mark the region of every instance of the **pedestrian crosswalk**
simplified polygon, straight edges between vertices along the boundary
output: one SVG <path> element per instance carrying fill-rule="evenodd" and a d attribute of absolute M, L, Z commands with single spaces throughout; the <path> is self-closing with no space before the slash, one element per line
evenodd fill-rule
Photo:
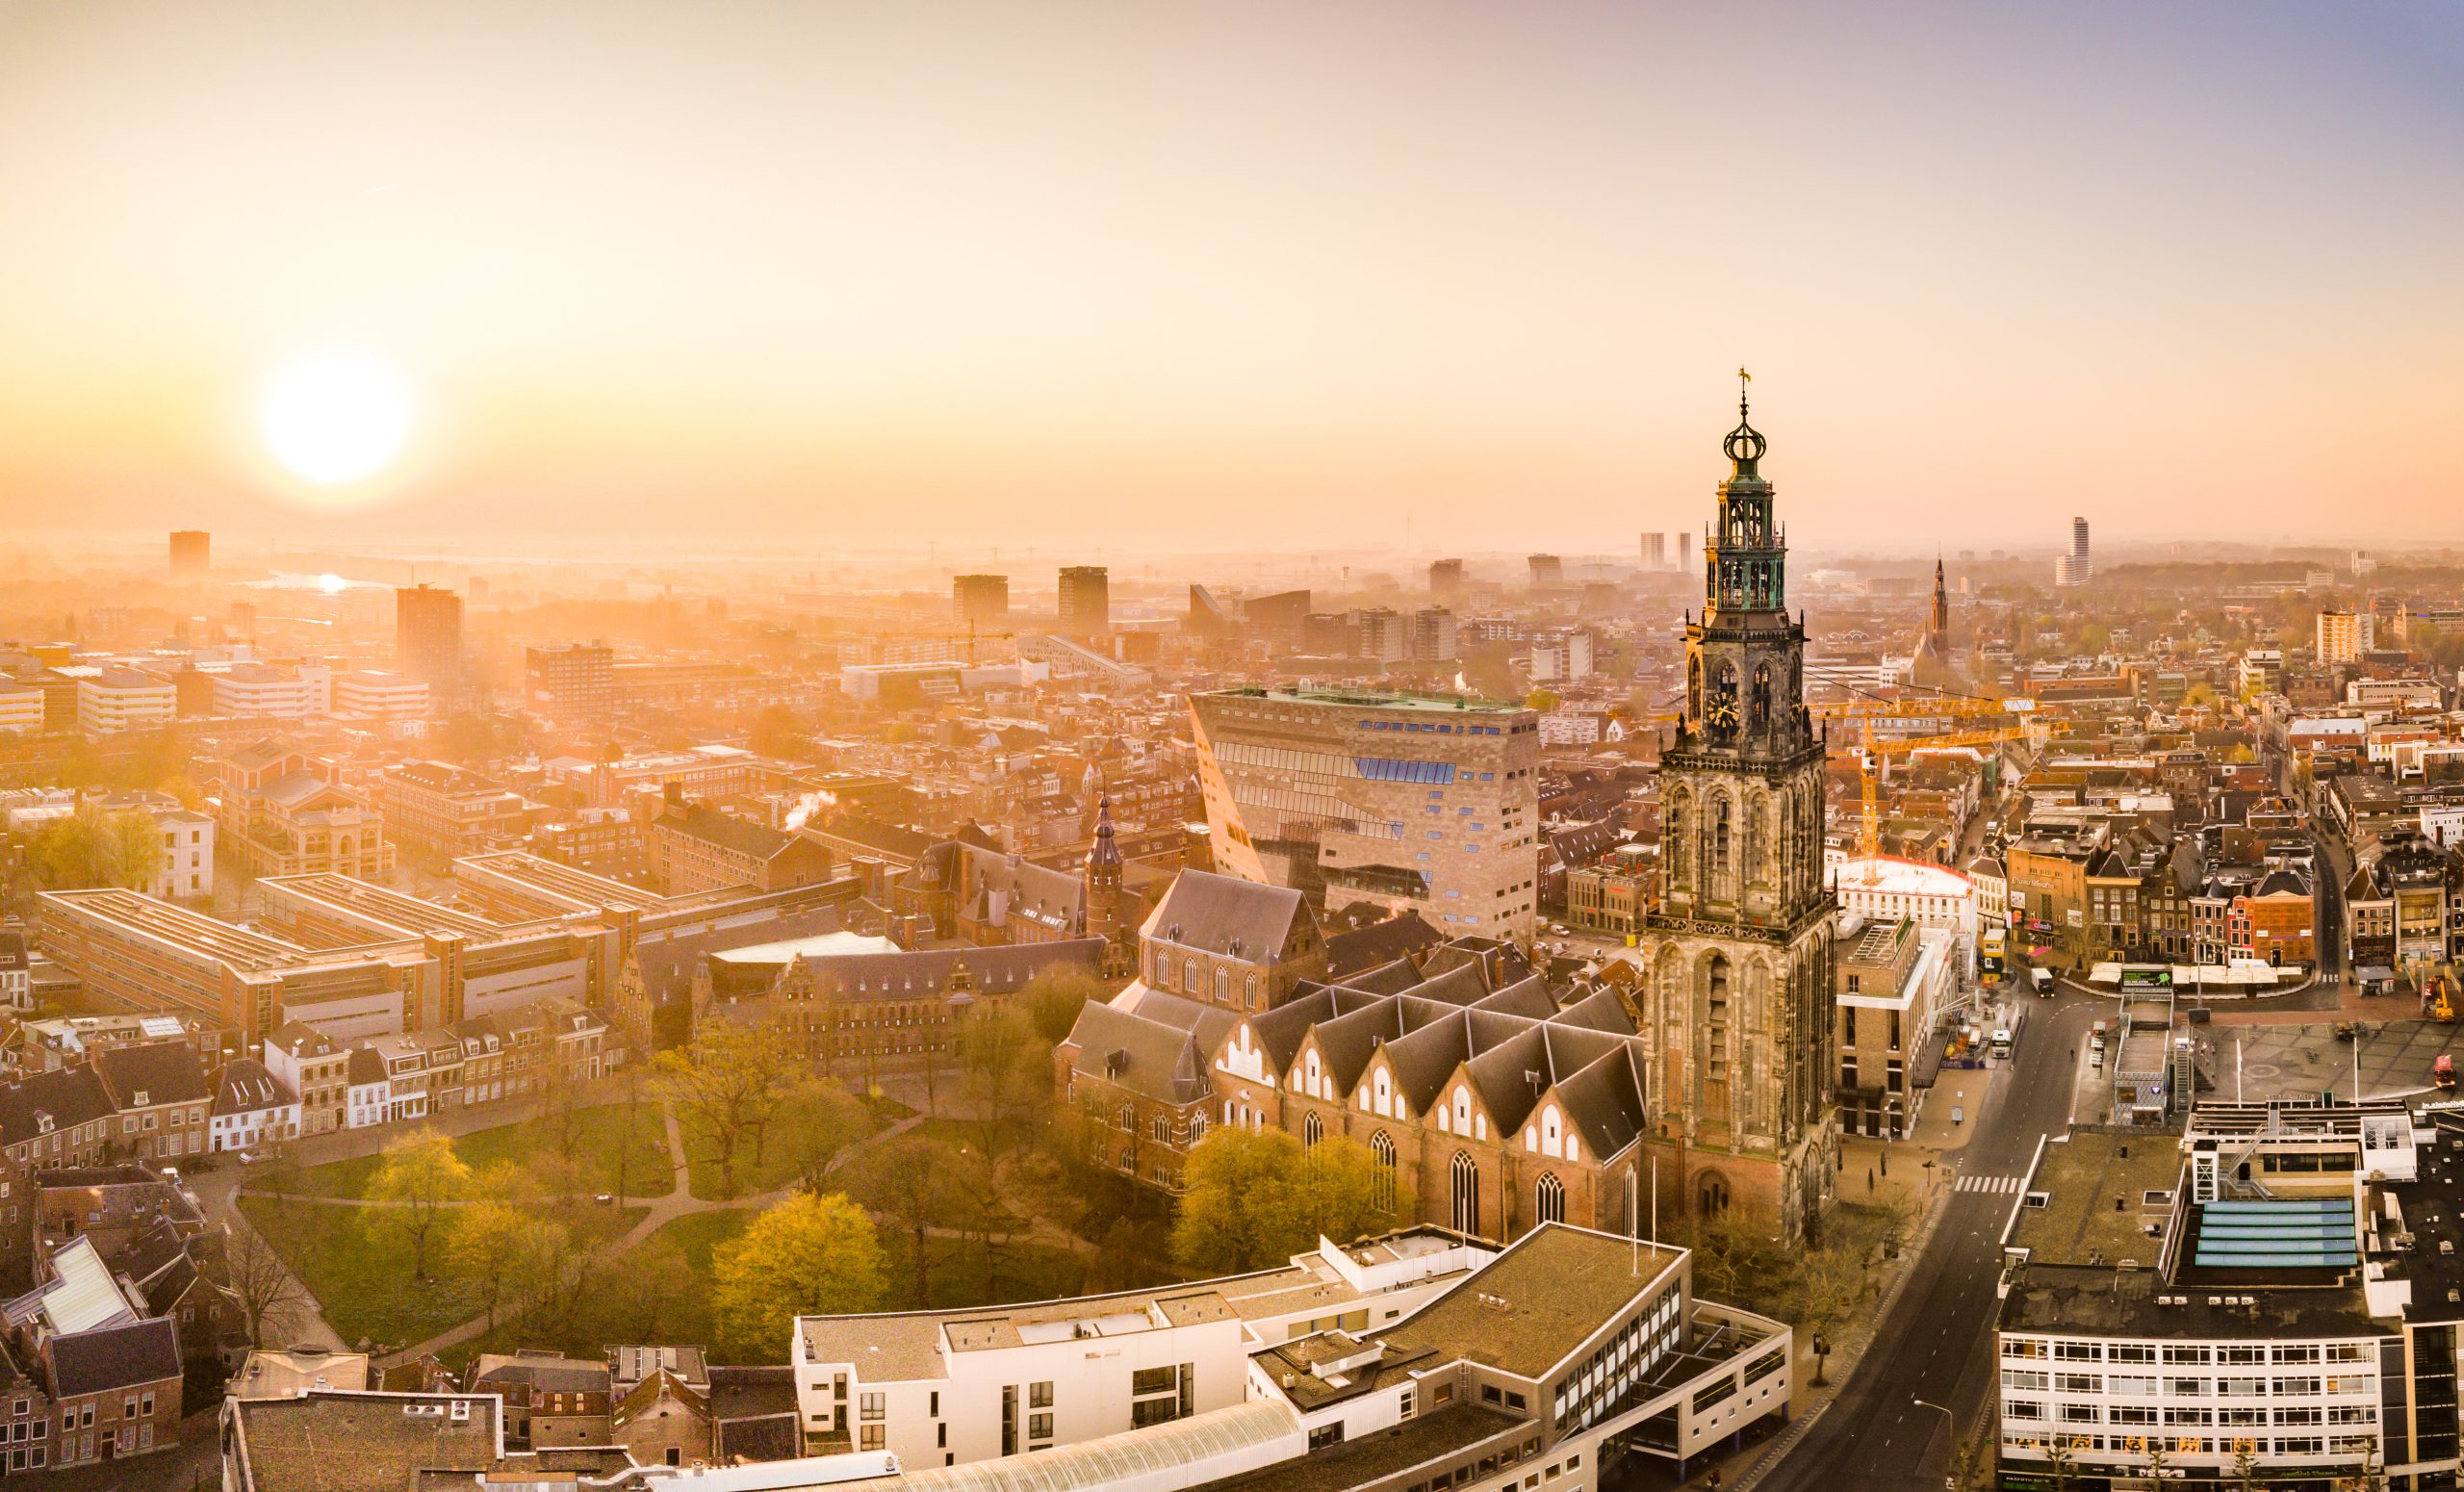
<path fill-rule="evenodd" d="M 2017 1192 L 2022 1184 L 2022 1177 L 2004 1175 L 1962 1175 L 1953 1188 L 1958 1192 L 1990 1193 L 2008 1195 Z"/>

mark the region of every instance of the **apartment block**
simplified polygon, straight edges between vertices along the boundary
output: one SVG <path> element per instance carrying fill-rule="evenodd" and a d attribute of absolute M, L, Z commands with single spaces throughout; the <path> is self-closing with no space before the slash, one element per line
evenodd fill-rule
<path fill-rule="evenodd" d="M 379 777 L 378 799 L 386 835 L 400 846 L 449 860 L 516 844 L 528 833 L 532 809 L 520 793 L 486 777 L 443 761 L 413 760 L 386 769 Z"/>
<path fill-rule="evenodd" d="M 1101 638 L 1111 632 L 1108 568 L 1098 566 L 1073 566 L 1059 571 L 1058 624 L 1063 636 L 1081 639 Z"/>
<path fill-rule="evenodd" d="M 41 733 L 46 723 L 46 697 L 41 689 L 0 681 L 0 734 L 30 734 Z"/>
<path fill-rule="evenodd" d="M 526 650 L 525 704 L 530 710 L 552 720 L 572 723 L 601 723 L 614 717 L 616 699 L 613 649 L 594 643 L 553 648 L 531 647 Z"/>
<path fill-rule="evenodd" d="M 421 719 L 430 711 L 431 688 L 425 681 L 405 674 L 363 669 L 337 675 L 332 682 L 332 712 L 385 721 Z"/>
<path fill-rule="evenodd" d="M 112 734 L 134 729 L 158 728 L 171 723 L 177 712 L 177 689 L 169 678 L 135 668 L 109 667 L 77 678 L 77 715 L 80 729 L 89 735 Z"/>

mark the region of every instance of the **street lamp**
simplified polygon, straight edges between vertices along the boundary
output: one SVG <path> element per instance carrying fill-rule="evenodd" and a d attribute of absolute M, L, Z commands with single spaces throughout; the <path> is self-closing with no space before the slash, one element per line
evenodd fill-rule
<path fill-rule="evenodd" d="M 1946 1430 L 1953 1436 L 1953 1456 L 1956 1461 L 1957 1450 L 1957 1428 L 1955 1416 L 1949 1407 L 1912 1397 L 1911 1402 L 1915 1406 L 1934 1410 L 1944 1414 Z M 1946 1477 L 1945 1486 L 1956 1492 L 1959 1479 L 1955 1471 Z"/>

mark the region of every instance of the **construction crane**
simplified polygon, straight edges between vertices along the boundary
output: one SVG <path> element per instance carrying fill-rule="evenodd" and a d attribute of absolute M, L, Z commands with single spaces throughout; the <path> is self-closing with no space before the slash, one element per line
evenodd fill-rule
<path fill-rule="evenodd" d="M 1970 718 L 1994 715 L 2030 716 L 2036 702 L 2027 699 L 1943 695 L 1871 699 L 1809 707 L 1817 717 L 1857 722 L 1861 732 L 1861 809 L 1859 857 L 1868 878 L 1874 877 L 1881 849 L 1877 783 L 1879 759 L 1884 756 L 1999 744 L 2035 737 L 2040 728 L 2023 720 L 2003 726 L 1980 726 L 1958 731 L 1877 739 L 1873 730 L 1876 720 L 1927 720 L 1944 717 Z"/>
<path fill-rule="evenodd" d="M 1007 630 L 984 632 L 980 633 L 971 622 L 964 632 L 937 632 L 921 634 L 937 640 L 964 641 L 966 648 L 966 659 L 969 666 L 973 666 L 977 660 L 977 645 L 980 637 L 1014 639 L 1016 633 Z"/>

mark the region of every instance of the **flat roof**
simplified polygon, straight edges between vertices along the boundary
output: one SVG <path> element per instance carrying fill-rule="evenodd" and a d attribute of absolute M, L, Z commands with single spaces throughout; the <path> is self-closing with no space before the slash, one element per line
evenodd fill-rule
<path fill-rule="evenodd" d="M 1886 856 L 1869 858 L 1849 858 L 1831 867 L 1832 883 L 1840 889 L 1885 894 L 1922 895 L 1955 898 L 1974 895 L 1974 883 L 1964 874 L 1950 866 Z"/>
<path fill-rule="evenodd" d="M 1463 1404 L 1417 1416 L 1398 1427 L 1251 1472 L 1200 1483 L 1192 1492 L 1332 1492 L 1368 1485 L 1536 1423 L 1475 1405 Z"/>
<path fill-rule="evenodd" d="M 1223 699 L 1256 699 L 1273 703 L 1347 708 L 1399 709 L 1446 713 L 1535 713 L 1520 704 L 1495 702 L 1465 696 L 1424 695 L 1364 691 L 1249 687 L 1214 691 L 1210 697 Z"/>
<path fill-rule="evenodd" d="M 309 956 L 312 951 L 294 943 L 182 909 L 122 887 L 42 892 L 43 898 L 242 968 L 263 968 L 282 965 Z"/>
<path fill-rule="evenodd" d="M 2159 1260 L 2165 1239 L 2143 1231 L 2148 1222 L 2169 1227 L 2171 1192 L 2179 1180 L 2183 1163 L 2173 1137 L 2169 1133 L 2143 1131 L 2127 1134 L 2074 1129 L 2067 1137 L 2047 1142 L 2028 1190 L 2045 1195 L 2044 1207 L 2021 1206 L 2010 1247 L 2026 1250 L 2032 1264 L 2112 1266 L 2126 1258 L 2152 1269 Z M 2152 1204 L 2146 1198 L 2151 1191 L 2169 1194 L 2164 1203 Z"/>
<path fill-rule="evenodd" d="M 1526 1235 L 1483 1269 L 1378 1334 L 1380 1339 L 1405 1351 L 1422 1347 L 1537 1381 L 1580 1348 L 1684 1257 L 1683 1250 L 1557 1223 L 1548 1223 Z"/>
<path fill-rule="evenodd" d="M 569 904 L 569 911 L 596 911 L 608 906 L 647 912 L 662 910 L 674 904 L 668 897 L 521 851 L 503 851 L 455 860 L 457 872 L 464 866 L 504 878 L 531 893 Z"/>
<path fill-rule="evenodd" d="M 2108 1267 L 2030 1265 L 2014 1279 L 2001 1310 L 2002 1331 L 2092 1336 L 2120 1335 L 2167 1340 L 2381 1338 L 2399 1335 L 2399 1327 L 2374 1321 L 2359 1284 L 2338 1283 L 2323 1288 L 2263 1288 L 2245 1294 L 2211 1293 L 2194 1286 L 2169 1286 L 2153 1269 L 2118 1270 Z"/>
<path fill-rule="evenodd" d="M 966 1309 L 798 1318 L 807 1361 L 851 1363 L 869 1381 L 908 1381 L 947 1376 L 945 1351 L 978 1351 L 1069 1340 L 1075 1335 L 1115 1336 L 1215 1321 L 1263 1321 L 1299 1313 L 1325 1314 L 1392 1292 L 1357 1289 L 1318 1252 L 1294 1264 L 1251 1273 L 1105 1295 Z M 1405 1247 L 1378 1255 L 1380 1244 L 1408 1245 L 1414 1236 L 1408 1231 L 1394 1238 L 1352 1246 L 1350 1253 L 1371 1253 L 1374 1263 L 1431 1251 Z M 1463 1278 L 1469 1270 L 1415 1277 L 1410 1285 Z"/>
<path fill-rule="evenodd" d="M 499 934 L 506 924 L 339 874 L 327 872 L 265 878 L 260 883 L 384 932 L 391 937 L 414 937 L 428 931 L 449 931 L 483 937 Z"/>
<path fill-rule="evenodd" d="M 814 936 L 734 947 L 710 954 L 711 959 L 732 964 L 784 964 L 797 957 L 817 959 L 860 955 L 891 954 L 906 951 L 890 939 L 840 930 Z"/>

